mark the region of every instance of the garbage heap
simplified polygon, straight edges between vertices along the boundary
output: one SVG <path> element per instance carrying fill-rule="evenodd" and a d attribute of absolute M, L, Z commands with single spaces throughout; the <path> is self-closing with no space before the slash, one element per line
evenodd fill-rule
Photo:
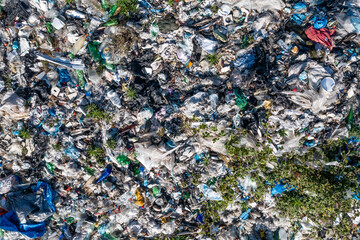
<path fill-rule="evenodd" d="M 359 110 L 358 62 L 360 23 L 360 1 L 339 1 L 309 0 L 302 1 L 266 0 L 166 0 L 2 0 L 0 16 L 0 198 L 0 239 L 258 239 L 347 239 L 359 237 L 359 146 L 360 128 L 357 121 Z"/>

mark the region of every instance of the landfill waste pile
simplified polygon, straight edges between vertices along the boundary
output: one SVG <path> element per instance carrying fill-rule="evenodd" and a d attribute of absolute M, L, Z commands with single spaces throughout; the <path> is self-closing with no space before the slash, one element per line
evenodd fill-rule
<path fill-rule="evenodd" d="M 324 239 L 360 239 L 360 177 L 359 72 L 357 55 L 360 50 L 360 0 L 339 1 L 313 0 L 296 1 L 274 0 L 43 0 L 0 0 L 0 239 L 8 240 L 37 239 L 63 240 L 166 239 L 170 240 L 199 239 L 275 239 L 279 240 Z"/>

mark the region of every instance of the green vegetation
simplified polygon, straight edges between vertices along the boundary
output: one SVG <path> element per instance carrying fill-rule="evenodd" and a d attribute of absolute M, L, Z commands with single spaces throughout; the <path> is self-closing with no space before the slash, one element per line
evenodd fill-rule
<path fill-rule="evenodd" d="M 117 144 L 117 140 L 113 138 L 112 138 L 108 140 L 107 143 L 107 147 L 113 150 L 113 148 L 114 150 Z"/>
<path fill-rule="evenodd" d="M 191 184 L 195 185 L 196 186 L 200 184 L 200 181 L 199 181 L 201 177 L 199 174 L 194 173 L 192 174 L 191 175 Z"/>
<path fill-rule="evenodd" d="M 57 151 L 61 151 L 62 145 L 59 143 L 55 144 L 54 143 L 53 148 Z"/>
<path fill-rule="evenodd" d="M 67 4 L 71 4 L 70 5 L 75 3 L 76 0 L 65 0 L 66 5 Z"/>
<path fill-rule="evenodd" d="M 255 41 L 252 35 L 244 35 L 242 40 L 241 49 L 244 49 L 248 47 L 253 43 L 255 42 Z"/>
<path fill-rule="evenodd" d="M 90 156 L 95 158 L 96 159 L 103 158 L 105 155 L 105 150 L 101 148 L 96 146 L 93 146 L 89 148 L 87 152 Z"/>
<path fill-rule="evenodd" d="M 175 1 L 173 0 L 167 0 L 167 2 L 170 6 L 174 5 Z"/>
<path fill-rule="evenodd" d="M 129 17 L 131 13 L 136 13 L 137 9 L 138 0 L 117 0 L 116 5 L 119 10 L 119 14 Z"/>
<path fill-rule="evenodd" d="M 166 237 L 155 237 L 155 240 L 184 240 L 193 239 L 188 236 L 184 235 L 180 236 Z"/>
<path fill-rule="evenodd" d="M 94 158 L 99 165 L 99 166 L 103 166 L 105 162 L 104 157 L 105 159 L 105 150 L 102 148 L 95 146 L 91 146 L 87 151 L 87 152 L 89 156 Z"/>
<path fill-rule="evenodd" d="M 216 4 L 213 4 L 210 8 L 211 11 L 215 14 L 218 12 L 219 8 Z"/>
<path fill-rule="evenodd" d="M 94 169 L 87 166 L 84 166 L 85 171 L 89 174 L 89 175 L 94 176 Z"/>
<path fill-rule="evenodd" d="M 23 147 L 22 152 L 22 156 L 25 156 L 28 152 L 27 148 L 25 147 Z"/>
<path fill-rule="evenodd" d="M 25 128 L 21 130 L 19 134 L 19 136 L 23 139 L 30 139 L 31 137 L 29 129 Z"/>
<path fill-rule="evenodd" d="M 360 172 L 357 168 L 358 158 L 358 150 L 350 150 L 349 145 L 345 140 L 330 141 L 310 150 L 304 155 L 291 153 L 285 154 L 279 159 L 273 155 L 271 147 L 265 146 L 260 150 L 249 148 L 236 147 L 241 137 L 232 135 L 225 147 L 233 160 L 228 164 L 233 173 L 227 175 L 217 182 L 216 190 L 222 194 L 223 201 L 207 201 L 202 209 L 205 224 L 201 226 L 205 234 L 210 235 L 210 226 L 219 223 L 218 211 L 224 211 L 228 205 L 233 203 L 239 191 L 237 179 L 243 179 L 248 175 L 257 185 L 256 190 L 250 193 L 248 202 L 260 203 L 263 199 L 266 192 L 270 192 L 271 188 L 281 181 L 285 184 L 296 186 L 295 190 L 285 192 L 275 197 L 276 201 L 276 207 L 284 217 L 288 217 L 294 226 L 305 216 L 318 225 L 318 229 L 313 229 L 315 237 L 318 230 L 331 229 L 336 218 L 341 213 L 345 216 L 357 203 L 353 198 L 346 198 L 348 189 L 358 194 L 357 174 Z M 355 232 L 351 223 L 346 218 L 333 230 L 335 235 L 342 237 Z M 325 163 L 334 161 L 339 160 L 339 165 L 325 165 Z M 243 210 L 247 208 L 247 202 L 243 202 Z"/>
<path fill-rule="evenodd" d="M 211 53 L 213 54 L 210 54 L 206 56 L 206 60 L 208 61 L 211 66 L 214 65 L 218 64 L 219 60 L 219 56 L 215 53 Z"/>
<path fill-rule="evenodd" d="M 347 214 L 355 208 L 359 202 L 348 195 L 349 190 L 358 196 L 360 191 L 358 179 L 360 160 L 360 156 L 357 146 L 354 146 L 345 139 L 328 141 L 301 154 L 295 153 L 287 153 L 279 158 L 274 155 L 272 149 L 267 145 L 258 143 L 257 148 L 245 148 L 238 145 L 241 139 L 248 136 L 246 131 L 240 131 L 235 135 L 230 135 L 225 146 L 227 153 L 227 166 L 231 171 L 224 176 L 213 179 L 208 179 L 207 186 L 212 186 L 213 190 L 222 194 L 223 201 L 205 201 L 200 210 L 204 223 L 200 225 L 203 234 L 211 237 L 211 227 L 221 225 L 220 213 L 232 204 L 240 205 L 243 211 L 249 208 L 250 203 L 262 204 L 266 193 L 270 194 L 272 188 L 277 184 L 281 183 L 296 186 L 294 190 L 285 192 L 274 196 L 277 210 L 281 216 L 290 219 L 294 229 L 298 227 L 298 224 L 304 216 L 316 224 L 310 237 L 318 238 L 318 232 L 323 230 L 330 232 L 333 236 L 342 237 L 358 233 Z M 192 121 L 199 121 L 195 118 L 187 121 L 186 128 L 192 130 L 194 134 L 203 137 L 212 137 L 218 140 L 220 136 L 226 136 L 225 130 L 219 131 L 216 126 L 208 127 L 205 123 L 196 128 L 190 128 Z M 256 188 L 245 196 L 239 188 L 239 181 L 248 177 L 256 184 Z M 189 183 L 195 187 L 200 184 L 201 172 L 190 173 Z M 351 127 L 350 136 L 360 136 L 360 127 L 353 124 Z M 201 164 L 205 169 L 205 173 L 211 159 L 207 158 Z M 339 225 L 333 226 L 335 220 L 341 213 L 343 217 Z M 286 131 L 282 129 L 277 132 L 282 137 L 286 136 Z M 325 164 L 330 162 L 337 162 L 337 164 Z M 247 197 L 247 201 L 238 200 Z M 184 184 L 183 188 L 188 187 Z"/>
<path fill-rule="evenodd" d="M 134 88 L 130 87 L 128 87 L 128 89 L 126 91 L 126 97 L 131 101 L 135 100 L 136 98 L 136 90 Z"/>
<path fill-rule="evenodd" d="M 355 138 L 360 138 L 360 126 L 357 124 L 351 124 L 351 128 L 349 132 L 349 135 L 352 136 L 357 137 Z"/>
<path fill-rule="evenodd" d="M 107 120 L 106 121 L 108 122 L 111 118 L 111 116 L 106 111 L 102 109 L 97 105 L 93 103 L 87 106 L 87 117 L 88 117 L 97 121 Z"/>
<path fill-rule="evenodd" d="M 11 75 L 3 75 L 1 76 L 4 81 L 5 87 L 8 89 L 12 89 L 13 87 L 12 85 L 13 81 L 11 77 L 9 76 Z"/>

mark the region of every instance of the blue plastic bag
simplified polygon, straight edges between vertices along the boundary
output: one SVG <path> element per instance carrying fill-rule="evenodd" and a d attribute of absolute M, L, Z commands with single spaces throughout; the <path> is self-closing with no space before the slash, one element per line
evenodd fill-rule
<path fill-rule="evenodd" d="M 59 75 L 59 79 L 58 86 L 60 87 L 64 86 L 69 82 L 71 82 L 71 78 L 67 70 L 68 69 L 57 69 L 57 71 Z"/>
<path fill-rule="evenodd" d="M 198 213 L 196 217 L 196 220 L 202 224 L 204 224 L 203 219 L 203 218 L 202 214 Z"/>
<path fill-rule="evenodd" d="M 360 17 L 358 16 L 352 16 L 351 15 L 350 20 L 352 24 L 356 30 L 357 33 L 360 33 Z"/>
<path fill-rule="evenodd" d="M 38 189 L 43 189 L 43 195 L 45 199 L 49 206 L 49 207 L 54 214 L 55 212 L 55 206 L 53 202 L 54 199 L 56 194 L 55 191 L 53 191 L 50 185 L 44 182 L 40 181 L 39 180 L 36 187 L 36 191 L 40 190 Z"/>
<path fill-rule="evenodd" d="M 81 154 L 80 153 L 76 148 L 71 146 L 72 147 L 69 147 L 63 150 L 63 152 L 66 156 L 70 157 L 70 158 L 75 160 L 79 158 Z"/>
<path fill-rule="evenodd" d="M 271 192 L 271 196 L 278 195 L 282 194 L 282 193 L 287 191 L 291 191 L 295 189 L 295 187 L 288 184 L 285 184 L 281 182 L 277 184 L 272 188 Z"/>
<path fill-rule="evenodd" d="M 297 25 L 301 25 L 306 17 L 306 15 L 304 14 L 294 13 L 296 14 L 293 14 L 291 18 Z"/>
<path fill-rule="evenodd" d="M 301 10 L 306 9 L 307 5 L 305 3 L 299 2 L 300 3 L 296 3 L 293 7 L 294 10 Z"/>
<path fill-rule="evenodd" d="M 321 19 L 316 16 L 314 18 L 314 25 L 313 25 L 315 29 L 319 29 L 324 28 L 327 26 L 327 19 L 324 17 L 321 18 Z"/>
<path fill-rule="evenodd" d="M 30 224 L 22 224 L 14 211 L 10 211 L 0 217 L 0 228 L 6 231 L 9 231 L 18 232 L 30 238 L 38 238 L 44 235 L 46 231 L 46 226 L 45 222 Z"/>

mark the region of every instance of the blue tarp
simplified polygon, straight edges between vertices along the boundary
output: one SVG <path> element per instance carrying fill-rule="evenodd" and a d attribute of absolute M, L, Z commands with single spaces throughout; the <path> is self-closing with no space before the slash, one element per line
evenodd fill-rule
<path fill-rule="evenodd" d="M 30 238 L 36 238 L 40 237 L 45 234 L 46 230 L 46 226 L 45 222 L 30 224 L 22 224 L 14 211 L 10 211 L 0 217 L 0 228 L 7 231 L 11 231 L 18 232 Z"/>
<path fill-rule="evenodd" d="M 18 232 L 30 238 L 38 238 L 45 234 L 46 230 L 46 225 L 45 221 L 38 223 L 21 223 L 19 218 L 17 214 L 14 210 L 10 210 L 9 212 L 0 216 L 0 229 L 8 231 Z M 51 189 L 50 185 L 39 180 L 34 190 L 34 194 L 42 189 L 44 198 L 50 209 L 53 214 L 55 211 L 55 206 L 53 202 L 56 193 Z M 18 196 L 21 198 L 21 195 Z"/>
<path fill-rule="evenodd" d="M 38 189 L 43 189 L 43 195 L 45 199 L 49 206 L 49 207 L 54 214 L 55 211 L 55 206 L 53 202 L 54 199 L 56 194 L 55 191 L 52 190 L 50 185 L 44 182 L 40 181 L 39 180 L 36 187 L 36 191 L 40 190 Z"/>

